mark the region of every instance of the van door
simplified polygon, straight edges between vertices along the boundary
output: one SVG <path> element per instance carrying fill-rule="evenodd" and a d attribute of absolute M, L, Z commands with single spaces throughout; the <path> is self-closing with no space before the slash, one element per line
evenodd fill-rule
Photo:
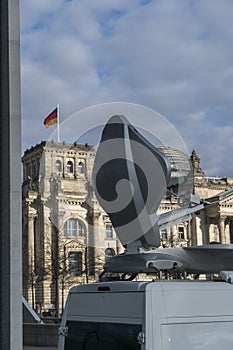
<path fill-rule="evenodd" d="M 133 350 L 141 350 L 141 345 L 140 345 L 138 337 L 142 329 L 141 325 L 134 324 L 112 323 L 89 322 L 77 321 L 68 321 L 67 324 L 68 329 L 68 333 L 65 342 L 65 350 Z"/>

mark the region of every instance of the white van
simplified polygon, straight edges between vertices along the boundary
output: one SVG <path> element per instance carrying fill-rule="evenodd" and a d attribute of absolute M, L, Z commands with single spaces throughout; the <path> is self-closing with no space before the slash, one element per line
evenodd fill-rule
<path fill-rule="evenodd" d="M 170 175 L 170 167 L 166 159 L 134 129 L 123 116 L 114 116 L 107 123 L 96 155 L 93 173 L 95 174 L 95 193 L 100 204 L 110 217 L 118 237 L 125 249 L 124 253 L 114 256 L 107 261 L 100 277 L 101 283 L 78 286 L 70 289 L 60 330 L 58 350 L 233 350 L 233 245 L 211 245 L 198 247 L 154 249 L 160 245 L 160 230 L 191 219 L 192 213 L 203 209 L 204 205 L 193 195 L 189 207 L 175 210 L 161 215 L 157 220 L 156 212 L 168 183 Z M 132 201 L 123 210 L 121 206 L 124 201 L 120 201 L 119 213 L 115 210 L 109 201 L 115 202 L 115 186 L 117 182 L 128 177 L 128 192 L 132 191 Z M 153 191 L 148 192 L 150 199 L 144 211 L 145 203 L 144 198 L 148 188 L 138 169 L 132 166 L 134 158 L 137 165 L 139 154 L 141 163 L 151 171 L 149 178 L 153 180 Z M 174 280 L 128 281 L 141 273 L 154 274 L 161 277 L 176 273 L 184 279 Z M 217 274 L 225 281 L 195 280 L 202 273 L 208 277 L 212 274 Z M 154 157 L 146 159 L 143 152 L 138 152 L 135 141 L 151 151 Z M 103 281 L 109 273 L 121 274 L 118 281 Z M 113 140 L 116 147 L 109 147 L 108 140 Z M 195 275 L 193 280 L 185 279 L 188 275 Z M 127 274 L 132 275 L 126 280 L 122 280 Z M 114 153 L 120 149 L 123 154 Z M 119 158 L 125 160 L 119 165 Z M 149 161 L 144 165 L 143 160 Z"/>
<path fill-rule="evenodd" d="M 121 282 L 106 282 L 78 286 L 71 289 L 68 298 L 60 330 L 59 343 L 59 350 L 160 350 L 233 350 L 233 305 L 232 301 L 233 291 L 233 285 L 222 281 L 202 281 L 180 280 L 174 281 L 158 280 L 153 282 Z"/>

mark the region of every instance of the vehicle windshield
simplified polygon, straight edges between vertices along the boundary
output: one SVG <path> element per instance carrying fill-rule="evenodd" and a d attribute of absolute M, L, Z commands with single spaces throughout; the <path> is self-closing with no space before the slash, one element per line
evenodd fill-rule
<path fill-rule="evenodd" d="M 65 350 L 140 350 L 141 346 L 138 342 L 137 338 L 138 334 L 142 329 L 141 325 L 129 324 L 107 323 L 83 322 L 67 321 L 68 331 L 68 335 L 65 341 Z"/>

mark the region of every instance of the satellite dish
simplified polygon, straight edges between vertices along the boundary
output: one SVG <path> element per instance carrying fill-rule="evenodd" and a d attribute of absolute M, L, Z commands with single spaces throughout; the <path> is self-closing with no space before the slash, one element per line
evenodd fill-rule
<path fill-rule="evenodd" d="M 118 237 L 121 242 L 124 246 L 137 242 L 141 246 L 147 249 L 152 246 L 157 248 L 160 244 L 160 238 L 158 220 L 156 213 L 167 187 L 170 177 L 170 164 L 167 158 L 155 147 L 142 136 L 130 123 L 123 115 L 114 115 L 109 120 L 104 128 L 99 146 L 96 154 L 93 172 L 93 184 L 96 197 L 100 204 L 109 216 Z"/>
<path fill-rule="evenodd" d="M 93 172 L 93 183 L 96 196 L 100 204 L 109 216 L 121 242 L 126 248 L 124 253 L 114 256 L 105 263 L 101 279 L 106 272 L 115 273 L 131 274 L 130 280 L 138 273 L 143 272 L 147 273 L 158 272 L 183 272 L 197 274 L 203 273 L 207 274 L 220 273 L 222 278 L 233 283 L 232 263 L 233 255 L 233 245 L 222 245 L 215 244 L 204 246 L 180 248 L 182 247 L 152 250 L 145 250 L 160 245 L 159 227 L 167 227 L 190 219 L 193 212 L 204 209 L 204 205 L 195 198 L 190 207 L 186 209 L 182 208 L 163 214 L 158 218 L 156 214 L 170 178 L 170 166 L 167 158 L 135 129 L 124 116 L 114 115 L 107 123 L 103 131 L 101 140 L 96 155 Z"/>
<path fill-rule="evenodd" d="M 147 273 L 163 271 L 170 272 L 186 272 L 190 274 L 207 274 L 220 273 L 226 271 L 233 271 L 233 244 L 211 244 L 213 245 L 208 245 L 192 247 L 180 247 L 152 250 L 149 252 L 145 252 L 141 254 L 122 254 L 114 256 L 105 263 L 104 268 L 104 272 L 125 273 L 140 273 L 144 272 Z"/>

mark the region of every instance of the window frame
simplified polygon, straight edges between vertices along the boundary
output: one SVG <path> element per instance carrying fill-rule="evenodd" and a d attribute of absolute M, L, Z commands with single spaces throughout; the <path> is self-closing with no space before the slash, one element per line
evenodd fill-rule
<path fill-rule="evenodd" d="M 114 256 L 116 255 L 115 250 L 112 248 L 109 247 L 105 249 L 105 262 L 109 261 L 107 260 Z M 106 253 L 108 252 L 111 254 Z"/>
<path fill-rule="evenodd" d="M 112 224 L 108 223 L 106 224 L 105 225 L 105 235 L 106 239 L 112 239 L 113 237 L 113 228 Z"/>
<path fill-rule="evenodd" d="M 82 175 L 85 174 L 85 165 L 83 161 L 79 161 L 78 166 L 78 173 Z"/>
<path fill-rule="evenodd" d="M 83 261 L 83 253 L 80 251 L 73 251 L 73 250 L 68 252 L 68 270 L 70 275 L 73 276 L 80 276 L 82 275 Z M 76 259 L 71 258 L 71 254 L 72 255 L 76 257 Z M 72 265 L 73 263 L 73 267 Z"/>
<path fill-rule="evenodd" d="M 55 169 L 57 173 L 61 173 L 62 171 L 62 161 L 59 159 L 57 159 L 55 163 Z M 58 166 L 59 164 L 59 168 L 58 170 Z"/>
<path fill-rule="evenodd" d="M 66 169 L 68 174 L 72 174 L 74 171 L 74 165 L 73 161 L 69 160 L 68 162 L 67 160 Z"/>
<path fill-rule="evenodd" d="M 166 228 L 164 228 L 160 230 L 160 233 L 161 239 L 166 241 L 168 238 L 168 233 Z"/>
<path fill-rule="evenodd" d="M 184 226 L 178 226 L 178 236 L 179 240 L 185 240 L 185 230 Z"/>
<path fill-rule="evenodd" d="M 76 218 L 70 218 L 66 220 L 63 226 L 63 233 L 65 237 L 70 238 L 77 238 L 84 237 L 85 235 L 85 227 L 81 220 Z"/>

